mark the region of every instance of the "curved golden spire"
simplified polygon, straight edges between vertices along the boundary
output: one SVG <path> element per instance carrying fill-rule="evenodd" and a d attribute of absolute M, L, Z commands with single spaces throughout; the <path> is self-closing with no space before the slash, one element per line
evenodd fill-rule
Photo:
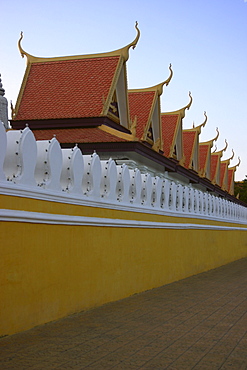
<path fill-rule="evenodd" d="M 210 145 L 211 147 L 212 148 L 214 144 L 215 143 L 213 142 L 217 140 L 219 136 L 219 132 L 218 127 L 216 127 L 216 131 L 217 133 L 215 137 L 215 138 L 212 139 L 206 142 L 198 143 L 201 145 Z"/>
<path fill-rule="evenodd" d="M 217 141 L 217 140 L 219 136 L 219 131 L 217 126 L 216 129 L 217 133 L 215 138 L 211 140 L 213 141 Z"/>
<path fill-rule="evenodd" d="M 140 92 L 157 91 L 159 96 L 160 95 L 163 93 L 163 87 L 164 85 L 168 86 L 172 78 L 173 74 L 172 65 L 170 64 L 169 66 L 170 74 L 168 78 L 164 81 L 156 85 L 149 87 L 146 88 L 132 89 L 127 90 L 130 92 Z"/>
<path fill-rule="evenodd" d="M 233 148 L 232 151 L 232 156 L 228 159 L 229 161 L 233 159 L 235 154 Z"/>
<path fill-rule="evenodd" d="M 180 114 L 181 118 L 184 118 L 185 116 L 185 111 L 186 109 L 189 110 L 191 106 L 193 100 L 190 90 L 189 92 L 189 96 L 190 100 L 188 104 L 184 107 L 176 111 L 168 112 L 161 113 L 164 114 L 168 115 L 171 114 Z"/>
<path fill-rule="evenodd" d="M 225 163 L 229 164 L 229 162 L 233 159 L 235 154 L 233 148 L 232 150 L 232 156 L 231 157 L 227 159 L 222 161 L 221 163 Z"/>
<path fill-rule="evenodd" d="M 172 78 L 173 74 L 172 66 L 170 62 L 169 68 L 170 72 L 170 73 L 169 77 L 163 82 L 157 85 L 156 84 L 158 93 L 160 96 L 163 92 L 163 87 L 164 85 L 168 86 Z"/>
<path fill-rule="evenodd" d="M 138 27 L 138 22 L 136 22 L 135 26 L 137 33 L 136 37 L 135 38 L 131 43 L 124 47 L 114 51 L 102 53 L 95 54 L 79 55 L 70 56 L 56 57 L 37 57 L 25 52 L 21 45 L 21 42 L 23 38 L 23 32 L 21 32 L 20 38 L 18 42 L 18 47 L 22 57 L 26 56 L 27 58 L 27 63 L 37 62 L 54 61 L 66 60 L 81 59 L 85 59 L 90 58 L 101 57 L 122 56 L 125 62 L 126 61 L 127 61 L 129 57 L 129 50 L 132 46 L 133 50 L 135 48 L 140 37 L 140 31 Z"/>
<path fill-rule="evenodd" d="M 20 35 L 20 39 L 18 41 L 18 46 L 20 53 L 23 59 L 25 55 L 27 58 L 27 62 L 30 62 L 36 59 L 37 58 L 33 56 L 24 51 L 24 50 L 21 45 L 21 42 L 23 38 L 23 32 L 21 31 Z"/>
<path fill-rule="evenodd" d="M 225 146 L 222 150 L 222 151 L 226 151 L 227 147 L 228 147 L 228 143 L 226 139 L 225 140 Z"/>
<path fill-rule="evenodd" d="M 211 154 L 220 155 L 222 157 L 224 150 L 225 152 L 228 146 L 228 143 L 226 139 L 225 140 L 225 146 L 222 150 L 218 151 L 215 150 L 217 150 L 217 146 L 213 153 Z"/>
<path fill-rule="evenodd" d="M 119 50 L 123 56 L 126 62 L 128 60 L 129 56 L 129 50 L 132 46 L 132 49 L 136 49 L 135 48 L 139 40 L 140 36 L 140 31 L 138 27 L 138 23 L 137 20 L 135 26 L 137 33 L 136 38 L 129 44 L 121 49 L 119 49 Z"/>
<path fill-rule="evenodd" d="M 197 131 L 200 135 L 201 131 L 201 128 L 204 127 L 205 127 L 208 117 L 207 116 L 206 111 L 204 111 L 204 114 L 205 118 L 202 124 L 199 125 L 195 127 L 193 122 L 193 130 L 197 130 Z"/>
<path fill-rule="evenodd" d="M 237 164 L 237 165 L 234 166 L 237 167 L 240 165 L 241 161 L 240 157 L 238 157 L 238 161 L 239 160 Z"/>
<path fill-rule="evenodd" d="M 212 155 L 214 152 L 215 154 L 217 150 L 217 146 L 215 144 L 215 148 L 213 152 L 212 151 Z"/>
<path fill-rule="evenodd" d="M 238 157 L 238 162 L 235 166 L 228 168 L 235 171 L 236 171 L 236 168 L 240 165 L 241 161 L 240 157 Z"/>

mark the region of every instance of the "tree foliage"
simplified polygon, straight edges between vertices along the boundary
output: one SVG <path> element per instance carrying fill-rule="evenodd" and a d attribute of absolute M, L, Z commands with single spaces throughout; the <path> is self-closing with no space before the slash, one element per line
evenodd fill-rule
<path fill-rule="evenodd" d="M 243 181 L 235 182 L 234 191 L 235 196 L 239 197 L 240 200 L 246 203 L 247 203 L 247 175 L 246 177 Z"/>

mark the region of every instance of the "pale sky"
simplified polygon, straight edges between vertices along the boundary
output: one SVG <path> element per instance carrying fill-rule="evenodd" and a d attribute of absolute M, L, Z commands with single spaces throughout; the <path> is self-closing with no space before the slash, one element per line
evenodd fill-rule
<path fill-rule="evenodd" d="M 129 44 L 136 36 L 134 25 L 137 20 L 142 35 L 135 50 L 131 50 L 127 64 L 129 88 L 139 88 L 152 86 L 165 80 L 169 74 L 168 67 L 171 62 L 174 74 L 169 86 L 165 88 L 162 97 L 162 112 L 180 109 L 189 102 L 188 91 L 192 91 L 193 103 L 184 120 L 184 128 L 191 128 L 194 120 L 196 126 L 204 120 L 203 112 L 207 111 L 208 121 L 200 136 L 200 141 L 207 141 L 214 137 L 218 126 L 220 134 L 217 144 L 218 151 L 224 147 L 224 139 L 228 140 L 229 146 L 222 159 L 230 158 L 232 148 L 235 152 L 235 158 L 231 161 L 230 166 L 236 165 L 239 155 L 242 162 L 236 173 L 236 180 L 243 180 L 247 174 L 247 4 L 246 0 L 122 0 L 102 0 L 90 1 L 84 0 L 0 0 L 1 44 L 0 71 L 6 98 L 15 104 L 25 69 L 27 60 L 22 59 L 17 48 L 17 43 L 21 31 L 25 32 L 22 42 L 23 49 L 34 56 L 80 55 L 114 50 Z"/>

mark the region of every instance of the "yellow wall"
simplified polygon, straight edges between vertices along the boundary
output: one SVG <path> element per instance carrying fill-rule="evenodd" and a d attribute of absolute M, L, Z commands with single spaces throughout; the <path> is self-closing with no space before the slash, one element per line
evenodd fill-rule
<path fill-rule="evenodd" d="M 15 222 L 0 222 L 1 257 L 0 262 L 0 321 L 0 336 L 12 334 L 75 312 L 123 298 L 135 293 L 163 285 L 219 266 L 240 258 L 247 256 L 247 229 L 228 231 L 202 230 L 185 230 L 83 226 L 69 226 Z M 61 214 L 170 222 L 177 222 L 230 225 L 225 223 L 201 220 L 174 218 L 157 215 L 109 210 L 15 197 L 0 195 L 1 208 Z"/>

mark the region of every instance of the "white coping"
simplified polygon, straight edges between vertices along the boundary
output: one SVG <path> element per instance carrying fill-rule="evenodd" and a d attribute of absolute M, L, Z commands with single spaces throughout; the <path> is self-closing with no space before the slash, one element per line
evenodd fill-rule
<path fill-rule="evenodd" d="M 163 229 L 181 229 L 215 230 L 232 231 L 236 230 L 241 231 L 247 231 L 247 228 L 229 226 L 198 224 L 188 223 L 178 223 L 158 222 L 134 220 L 104 218 L 91 217 L 75 216 L 66 215 L 34 212 L 15 210 L 0 209 L 0 221 L 33 223 L 38 224 L 52 224 L 80 226 L 114 227 L 129 228 L 140 228 Z"/>
<path fill-rule="evenodd" d="M 244 220 L 230 219 L 193 213 L 178 212 L 178 211 L 173 212 L 169 210 L 161 209 L 156 209 L 153 207 L 138 206 L 127 203 L 126 204 L 116 201 L 107 202 L 105 198 L 95 199 L 89 198 L 85 195 L 80 198 L 70 193 L 57 191 L 56 192 L 45 189 L 37 188 L 37 191 L 30 187 L 25 188 L 17 184 L 13 184 L 12 182 L 4 183 L 0 183 L 0 194 L 3 194 L 11 196 L 15 196 L 34 199 L 74 205 L 78 205 L 91 207 L 102 208 L 124 211 L 131 212 L 160 215 L 182 218 L 190 218 L 224 222 L 225 223 L 232 223 L 246 225 L 246 221 Z"/>

